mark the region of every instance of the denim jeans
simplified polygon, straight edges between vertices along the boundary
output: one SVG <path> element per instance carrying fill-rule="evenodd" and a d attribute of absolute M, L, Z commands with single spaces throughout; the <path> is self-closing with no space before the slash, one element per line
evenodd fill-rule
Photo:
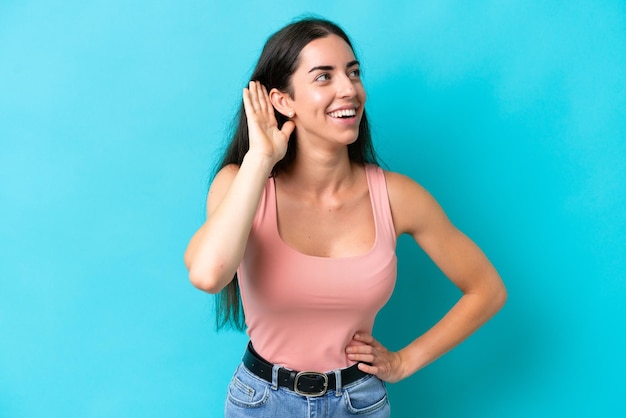
<path fill-rule="evenodd" d="M 339 383 L 337 390 L 329 390 L 325 395 L 314 397 L 300 395 L 286 388 L 277 386 L 277 365 L 274 370 L 274 384 L 265 381 L 251 373 L 242 363 L 237 369 L 229 385 L 225 408 L 225 418 L 253 417 L 274 418 L 278 417 L 297 418 L 338 418 L 358 416 L 372 418 L 386 418 L 390 416 L 390 407 L 384 382 L 375 376 L 369 375 L 342 387 Z"/>

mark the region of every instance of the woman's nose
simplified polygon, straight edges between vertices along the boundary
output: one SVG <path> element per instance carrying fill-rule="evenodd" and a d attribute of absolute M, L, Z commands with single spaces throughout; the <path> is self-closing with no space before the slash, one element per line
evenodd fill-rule
<path fill-rule="evenodd" d="M 338 97 L 353 97 L 355 94 L 355 88 L 353 82 L 348 76 L 344 76 L 339 79 L 338 92 Z"/>

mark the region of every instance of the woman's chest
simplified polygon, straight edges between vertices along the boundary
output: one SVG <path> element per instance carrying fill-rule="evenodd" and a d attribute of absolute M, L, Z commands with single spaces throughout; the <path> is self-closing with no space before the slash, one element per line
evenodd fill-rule
<path fill-rule="evenodd" d="M 374 245 L 376 240 L 376 228 L 374 216 L 368 193 L 343 204 L 311 204 L 290 201 L 277 203 L 277 222 L 278 232 L 283 242 L 293 249 L 303 254 L 320 257 L 334 258 L 356 256 L 367 253 Z"/>

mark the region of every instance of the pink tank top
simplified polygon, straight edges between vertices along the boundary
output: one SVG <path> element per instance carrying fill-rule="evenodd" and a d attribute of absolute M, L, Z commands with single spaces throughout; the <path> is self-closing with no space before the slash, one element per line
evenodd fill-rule
<path fill-rule="evenodd" d="M 279 235 L 277 223 L 275 184 L 273 178 L 269 178 L 259 204 L 243 259 L 238 270 L 238 275 L 248 334 L 256 351 L 268 361 L 296 370 L 324 372 L 353 365 L 345 355 L 345 348 L 358 330 L 371 333 L 376 315 L 390 297 L 396 281 L 397 262 L 395 253 L 396 239 L 383 170 L 373 165 L 365 165 L 366 173 L 376 229 L 376 239 L 372 248 L 364 255 L 336 258 L 328 258 L 305 255 L 286 244 Z"/>

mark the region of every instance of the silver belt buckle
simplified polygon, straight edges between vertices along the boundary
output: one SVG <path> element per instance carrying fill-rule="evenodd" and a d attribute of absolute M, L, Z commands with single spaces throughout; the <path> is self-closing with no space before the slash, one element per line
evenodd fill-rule
<path fill-rule="evenodd" d="M 306 371 L 298 372 L 295 377 L 294 384 L 294 391 L 299 394 L 304 396 L 317 397 L 326 394 L 328 387 L 328 377 L 326 374 L 322 373 Z M 304 376 L 310 376 L 321 377 L 323 380 L 323 389 L 318 392 L 309 392 L 303 391 L 298 388 L 298 383 L 299 379 Z"/>

